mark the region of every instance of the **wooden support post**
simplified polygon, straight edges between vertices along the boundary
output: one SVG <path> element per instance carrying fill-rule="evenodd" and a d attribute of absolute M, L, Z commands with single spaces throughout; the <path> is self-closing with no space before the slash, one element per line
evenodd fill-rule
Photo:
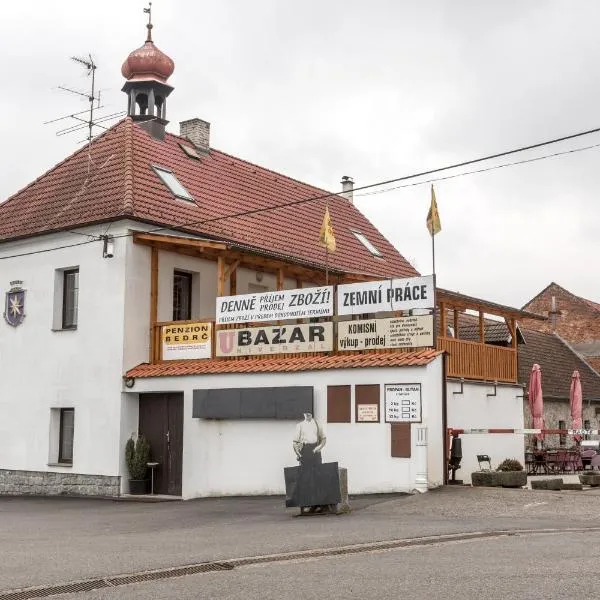
<path fill-rule="evenodd" d="M 159 252 L 156 247 L 151 247 L 151 276 L 150 307 L 150 362 L 155 364 L 160 358 L 160 346 L 157 341 L 156 328 L 156 324 L 158 321 L 158 272 Z"/>
<path fill-rule="evenodd" d="M 284 272 L 282 268 L 279 268 L 277 272 L 277 284 L 276 282 L 277 287 L 277 291 L 280 291 L 284 289 Z"/>
<path fill-rule="evenodd" d="M 517 325 L 516 321 L 513 317 L 510 321 L 510 326 L 512 338 L 512 347 L 514 351 L 514 358 L 513 356 L 514 364 L 514 381 L 518 383 L 518 348 L 517 329 Z"/>
<path fill-rule="evenodd" d="M 458 311 L 455 307 L 454 310 L 454 317 L 453 321 L 454 327 L 454 335 L 455 339 L 459 339 L 459 322 Z"/>
<path fill-rule="evenodd" d="M 223 256 L 218 256 L 217 261 L 217 297 L 224 296 L 225 286 L 225 261 Z"/>
<path fill-rule="evenodd" d="M 440 302 L 439 306 L 440 314 L 440 337 L 447 337 L 447 310 L 445 302 Z"/>
<path fill-rule="evenodd" d="M 484 344 L 485 343 L 484 324 L 483 312 L 479 309 L 479 333 L 480 343 Z"/>
<path fill-rule="evenodd" d="M 241 261 L 237 260 L 228 267 L 227 271 L 229 274 L 229 295 L 237 295 L 237 268 Z"/>

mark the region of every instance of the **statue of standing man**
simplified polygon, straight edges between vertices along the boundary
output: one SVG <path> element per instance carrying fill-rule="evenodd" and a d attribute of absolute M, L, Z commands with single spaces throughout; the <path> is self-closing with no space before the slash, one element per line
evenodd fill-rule
<path fill-rule="evenodd" d="M 322 464 L 321 449 L 326 445 L 326 438 L 321 427 L 314 418 L 312 414 L 308 412 L 304 414 L 304 420 L 297 424 L 296 429 L 296 433 L 293 442 L 293 448 L 301 467 L 307 467 Z"/>

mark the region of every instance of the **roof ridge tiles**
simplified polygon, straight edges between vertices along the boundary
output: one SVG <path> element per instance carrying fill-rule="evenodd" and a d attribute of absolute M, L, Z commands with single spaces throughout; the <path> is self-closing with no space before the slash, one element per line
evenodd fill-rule
<path fill-rule="evenodd" d="M 124 138 L 124 187 L 123 210 L 123 215 L 134 215 L 133 183 L 133 136 L 132 132 L 133 128 L 133 120 L 128 116 L 125 120 L 126 124 L 126 129 Z"/>

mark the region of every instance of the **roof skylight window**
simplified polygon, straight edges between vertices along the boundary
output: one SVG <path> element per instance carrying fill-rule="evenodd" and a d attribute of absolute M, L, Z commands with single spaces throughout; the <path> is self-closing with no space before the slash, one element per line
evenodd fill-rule
<path fill-rule="evenodd" d="M 372 255 L 382 258 L 383 254 L 371 243 L 365 235 L 361 233 L 356 231 L 352 231 L 353 235 L 359 240 Z"/>
<path fill-rule="evenodd" d="M 152 168 L 171 192 L 177 197 L 189 201 L 194 201 L 194 199 L 188 191 L 179 181 L 175 175 L 171 170 L 153 165 Z"/>

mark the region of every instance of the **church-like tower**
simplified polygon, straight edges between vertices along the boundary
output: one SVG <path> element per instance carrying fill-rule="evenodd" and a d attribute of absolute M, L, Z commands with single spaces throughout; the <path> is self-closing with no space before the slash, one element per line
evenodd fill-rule
<path fill-rule="evenodd" d="M 165 126 L 168 122 L 166 118 L 166 99 L 174 88 L 166 83 L 173 72 L 175 67 L 173 60 L 156 47 L 152 39 L 151 7 L 145 10 L 149 15 L 147 38 L 143 46 L 131 52 L 123 64 L 121 70 L 122 74 L 127 80 L 122 89 L 128 96 L 127 114 L 137 121 L 147 122 L 147 129 L 157 137 L 164 137 Z"/>

